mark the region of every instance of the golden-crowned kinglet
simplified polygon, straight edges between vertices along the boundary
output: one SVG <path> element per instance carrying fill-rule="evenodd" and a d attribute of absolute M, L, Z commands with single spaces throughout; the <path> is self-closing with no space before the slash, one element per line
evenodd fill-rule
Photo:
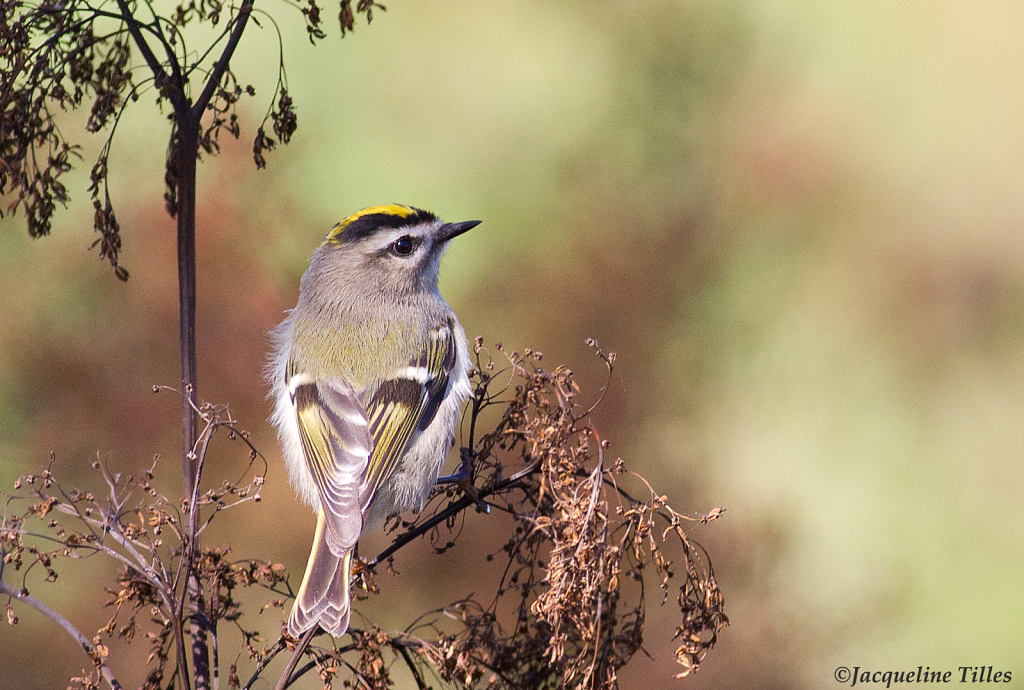
<path fill-rule="evenodd" d="M 462 402 L 470 395 L 468 350 L 464 330 L 438 289 L 439 262 L 448 242 L 480 222 L 444 223 L 429 212 L 396 204 L 366 208 L 343 220 L 327 234 L 302 278 L 298 304 L 273 333 L 274 350 L 267 374 L 275 404 L 272 420 L 278 431 L 291 481 L 303 499 L 315 508 L 318 518 L 311 555 L 287 624 L 289 634 L 296 638 L 317 624 L 336 637 L 347 630 L 350 611 L 349 583 L 352 552 L 363 530 L 389 514 L 422 506 L 435 482 L 454 437 Z"/>

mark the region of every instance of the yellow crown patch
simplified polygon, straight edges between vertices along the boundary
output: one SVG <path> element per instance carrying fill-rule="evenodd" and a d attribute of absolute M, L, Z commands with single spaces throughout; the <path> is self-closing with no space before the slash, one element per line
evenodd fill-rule
<path fill-rule="evenodd" d="M 394 228 L 434 219 L 433 214 L 415 208 L 397 204 L 390 204 L 365 208 L 349 216 L 334 226 L 324 239 L 324 243 L 340 242 L 345 240 L 346 231 L 351 231 L 346 234 L 355 240 L 357 236 L 364 236 L 373 229 L 383 227 Z"/>

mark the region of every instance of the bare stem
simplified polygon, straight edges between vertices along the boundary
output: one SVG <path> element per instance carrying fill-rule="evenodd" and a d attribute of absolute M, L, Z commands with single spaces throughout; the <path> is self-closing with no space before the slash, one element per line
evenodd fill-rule
<path fill-rule="evenodd" d="M 121 690 L 122 687 L 110 668 L 103 661 L 103 657 L 95 646 L 70 621 L 38 599 L 19 588 L 15 588 L 4 581 L 0 581 L 0 592 L 20 601 L 35 609 L 55 622 L 79 644 L 97 667 L 112 690 Z"/>
<path fill-rule="evenodd" d="M 319 627 L 315 625 L 304 634 L 300 640 L 292 656 L 289 660 L 274 690 L 285 690 L 289 685 L 293 671 L 309 644 L 312 638 L 318 631 Z"/>

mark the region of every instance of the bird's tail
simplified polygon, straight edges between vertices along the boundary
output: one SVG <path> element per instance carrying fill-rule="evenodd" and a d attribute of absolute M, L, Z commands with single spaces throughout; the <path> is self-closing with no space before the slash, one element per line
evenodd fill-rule
<path fill-rule="evenodd" d="M 325 516 L 320 511 L 312 548 L 305 574 L 288 619 L 288 634 L 297 638 L 319 623 L 324 630 L 333 636 L 342 636 L 348 628 L 350 612 L 349 582 L 351 567 L 351 550 L 347 550 L 340 556 L 333 554 L 327 544 Z"/>

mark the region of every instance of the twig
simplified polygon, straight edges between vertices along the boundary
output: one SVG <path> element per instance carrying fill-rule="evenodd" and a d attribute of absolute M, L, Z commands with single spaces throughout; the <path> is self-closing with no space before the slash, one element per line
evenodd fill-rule
<path fill-rule="evenodd" d="M 263 655 L 249 681 L 243 686 L 243 690 L 249 690 L 260 677 L 265 669 L 278 654 L 286 648 L 286 644 L 283 635 L 274 646 Z"/>
<path fill-rule="evenodd" d="M 253 0 L 243 0 L 237 14 L 234 19 L 235 23 L 228 41 L 217 62 L 209 75 L 204 89 L 192 107 L 193 113 L 197 118 L 201 116 L 219 84 L 232 58 L 238 43 L 245 28 L 254 4 Z"/>
<path fill-rule="evenodd" d="M 103 657 L 94 645 L 67 619 L 40 600 L 21 589 L 13 587 L 6 582 L 0 580 L 0 593 L 5 594 L 30 606 L 55 622 L 80 645 L 96 666 L 112 690 L 122 690 L 122 687 L 110 668 L 103 661 Z"/>
<path fill-rule="evenodd" d="M 451 503 L 443 510 L 409 531 L 398 536 L 391 545 L 383 550 L 374 558 L 364 564 L 372 568 L 397 551 L 407 543 L 421 536 L 437 525 L 471 506 L 477 505 L 477 501 L 467 494 L 458 500 Z M 523 477 L 538 469 L 540 465 L 539 460 L 510 477 L 497 483 L 488 489 L 478 489 L 478 498 L 482 500 L 486 497 L 503 491 L 516 483 Z"/>
<path fill-rule="evenodd" d="M 283 690 L 289 686 L 291 675 L 302 655 L 308 646 L 312 638 L 318 631 L 319 627 L 315 625 L 303 635 L 292 656 L 289 660 L 274 690 Z"/>
<path fill-rule="evenodd" d="M 428 686 L 422 676 L 418 668 L 415 664 L 407 649 L 401 645 L 393 644 L 392 648 L 397 650 L 412 674 L 416 683 L 418 690 L 428 690 Z"/>

